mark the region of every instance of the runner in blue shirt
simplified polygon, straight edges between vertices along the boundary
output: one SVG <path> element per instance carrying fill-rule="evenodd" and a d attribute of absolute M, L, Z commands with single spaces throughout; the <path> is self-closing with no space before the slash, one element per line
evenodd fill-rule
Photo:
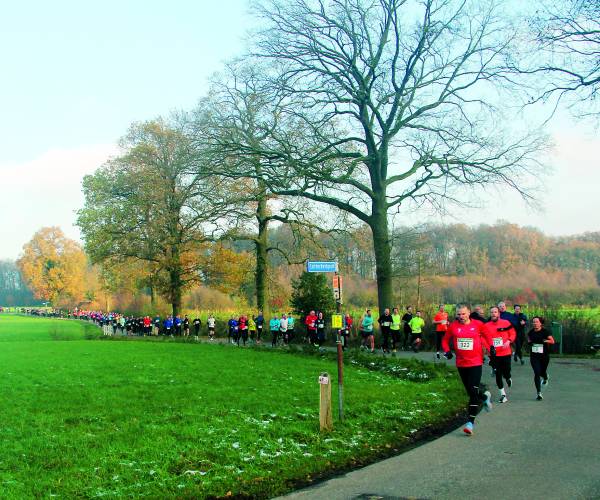
<path fill-rule="evenodd" d="M 371 353 L 375 353 L 374 344 L 373 326 L 374 320 L 371 313 L 371 309 L 367 309 L 365 314 L 362 318 L 360 324 L 360 328 L 362 340 L 361 348 L 369 349 L 368 344 L 370 345 L 370 349 Z"/>
<path fill-rule="evenodd" d="M 275 347 L 277 343 L 280 325 L 280 320 L 275 316 L 270 320 L 269 325 L 270 332 L 272 336 L 272 347 Z"/>
<path fill-rule="evenodd" d="M 165 334 L 167 336 L 172 336 L 173 320 L 171 316 L 170 316 L 166 318 L 164 322 Z"/>
<path fill-rule="evenodd" d="M 294 336 L 294 319 L 290 313 L 287 317 L 288 321 L 288 325 L 287 330 L 288 341 L 289 341 L 293 340 Z"/>
<path fill-rule="evenodd" d="M 230 343 L 235 344 L 237 343 L 238 329 L 238 323 L 233 314 L 228 322 L 229 335 L 229 339 Z"/>

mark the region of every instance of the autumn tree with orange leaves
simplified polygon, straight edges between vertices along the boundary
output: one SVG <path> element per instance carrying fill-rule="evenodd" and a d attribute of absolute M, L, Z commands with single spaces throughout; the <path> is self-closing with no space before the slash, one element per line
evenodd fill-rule
<path fill-rule="evenodd" d="M 36 299 L 47 301 L 55 305 L 64 302 L 71 304 L 81 302 L 85 294 L 85 274 L 87 266 L 87 257 L 78 243 L 66 237 L 59 227 L 45 227 L 36 232 L 30 241 L 24 245 L 22 255 L 17 262 L 18 266 L 27 285 L 33 292 Z"/>

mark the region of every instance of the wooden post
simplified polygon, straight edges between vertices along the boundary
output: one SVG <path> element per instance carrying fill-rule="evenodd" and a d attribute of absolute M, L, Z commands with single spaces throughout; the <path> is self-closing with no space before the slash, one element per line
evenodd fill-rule
<path fill-rule="evenodd" d="M 329 431 L 333 430 L 331 394 L 331 380 L 328 373 L 324 372 L 319 376 L 320 394 L 320 431 Z"/>

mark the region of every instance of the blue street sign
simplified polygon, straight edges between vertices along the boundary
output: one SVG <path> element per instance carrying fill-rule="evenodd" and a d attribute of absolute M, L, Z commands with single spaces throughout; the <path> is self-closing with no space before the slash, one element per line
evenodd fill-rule
<path fill-rule="evenodd" d="M 338 272 L 338 263 L 333 261 L 326 262 L 312 261 L 307 261 L 307 272 L 316 272 L 331 273 Z"/>

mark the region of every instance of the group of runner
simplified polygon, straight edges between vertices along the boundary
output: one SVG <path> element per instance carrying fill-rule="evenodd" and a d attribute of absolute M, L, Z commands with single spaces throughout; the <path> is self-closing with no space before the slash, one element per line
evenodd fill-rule
<path fill-rule="evenodd" d="M 463 430 L 468 435 L 472 434 L 476 417 L 482 407 L 488 411 L 492 409 L 491 394 L 481 382 L 485 351 L 489 356 L 499 393 L 498 403 L 506 403 L 508 399 L 506 389 L 512 387 L 511 366 L 512 359 L 519 360 L 524 364 L 522 353 L 523 344 L 526 340 L 530 347 L 530 361 L 534 374 L 534 383 L 536 390 L 536 400 L 543 400 L 542 387 L 548 385 L 549 377 L 547 372 L 550 356 L 550 345 L 554 344 L 554 340 L 550 332 L 544 328 L 544 319 L 538 316 L 532 317 L 532 327 L 525 338 L 524 332 L 527 319 L 515 305 L 515 313 L 507 313 L 505 303 L 501 302 L 496 306 L 490 307 L 490 318 L 485 321 L 481 308 L 472 312 L 466 304 L 457 306 L 455 320 L 448 324 L 440 343 L 447 360 L 455 356 L 457 369 L 468 396 L 468 420 Z M 522 339 L 518 339 L 522 330 Z"/>
<path fill-rule="evenodd" d="M 101 327 L 105 336 L 113 336 L 119 334 L 125 336 L 155 336 L 188 337 L 193 333 L 195 340 L 199 340 L 202 321 L 197 317 L 192 320 L 186 314 L 182 317 L 178 315 L 174 316 L 170 315 L 163 319 L 159 316 L 150 317 L 149 315 L 141 316 L 129 316 L 116 312 L 109 312 L 81 310 L 75 310 L 68 313 L 68 317 L 71 317 L 94 322 Z M 207 321 L 209 339 L 214 340 L 216 321 L 213 315 L 209 314 Z"/>
<path fill-rule="evenodd" d="M 400 347 L 405 350 L 409 348 L 416 352 L 422 349 L 425 323 L 421 310 L 417 310 L 413 315 L 413 306 L 407 306 L 404 314 L 401 316 L 398 307 L 394 307 L 390 313 L 390 308 L 385 308 L 383 313 L 379 317 L 377 321 L 381 332 L 382 340 L 381 349 L 384 354 L 395 354 Z M 375 354 L 374 320 L 371 309 L 367 309 L 360 321 L 360 333 L 362 338 L 361 347 Z M 433 318 L 433 323 L 436 327 L 436 339 L 437 357 L 440 358 L 441 340 L 446 330 L 448 322 L 448 315 L 445 311 L 445 305 L 440 305 L 439 310 Z"/>

